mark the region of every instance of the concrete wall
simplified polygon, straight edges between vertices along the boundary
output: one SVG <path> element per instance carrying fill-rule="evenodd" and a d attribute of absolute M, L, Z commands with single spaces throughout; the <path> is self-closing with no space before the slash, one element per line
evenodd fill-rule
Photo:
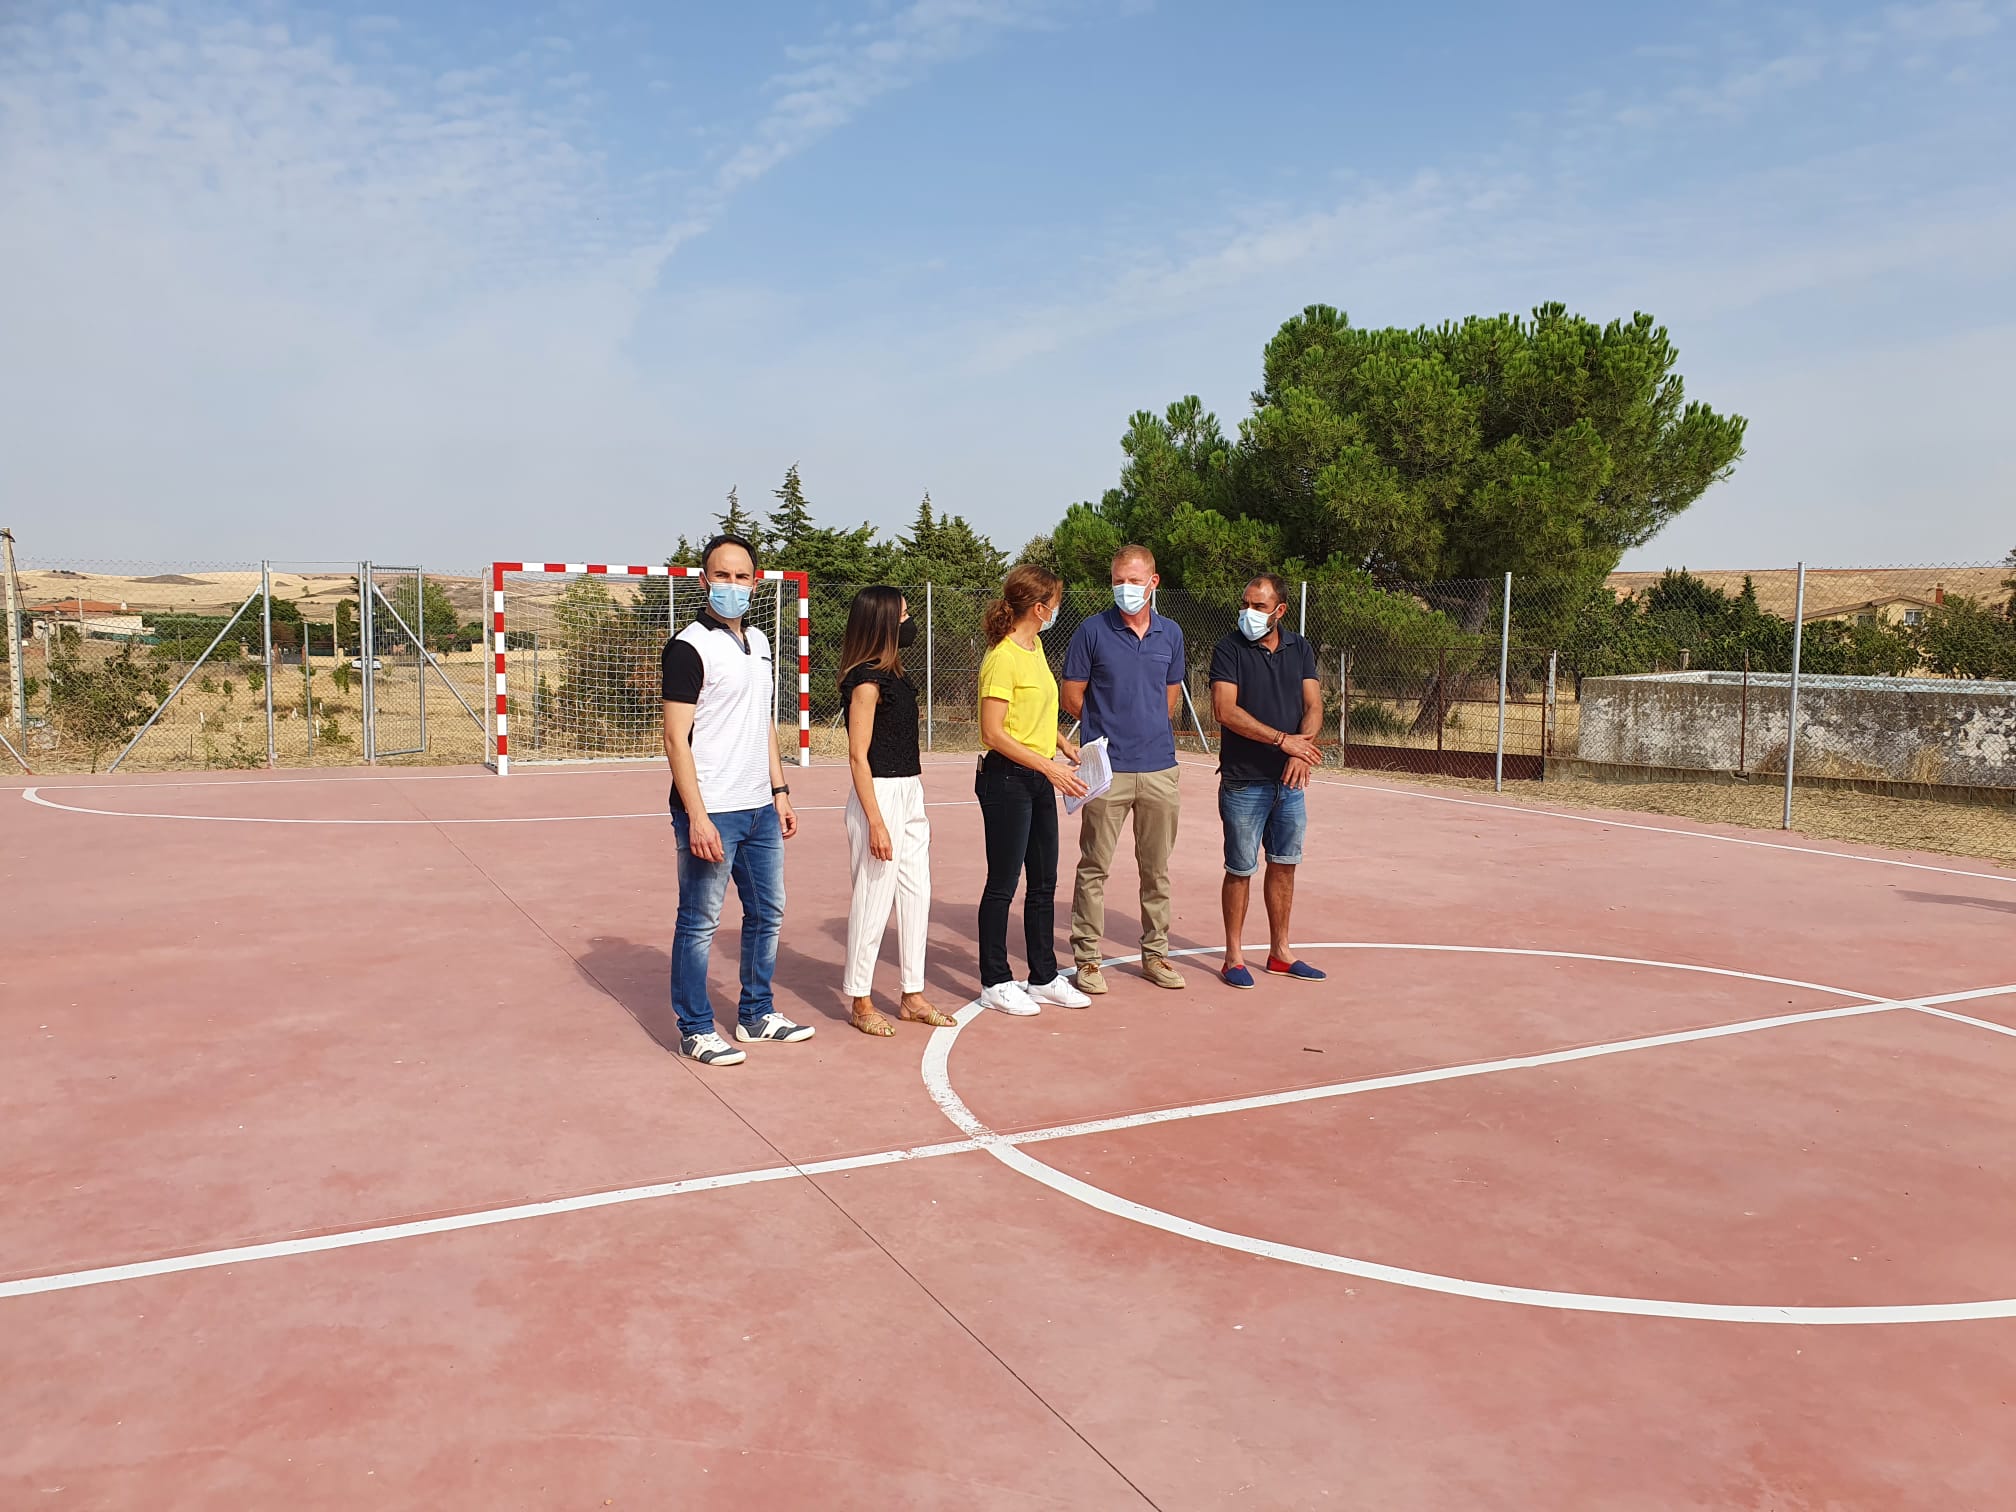
<path fill-rule="evenodd" d="M 2016 683 L 1808 676 L 1800 680 L 1799 774 L 1954 786 L 2016 787 Z M 1712 771 L 1784 771 L 1790 677 L 1753 673 L 1746 698 L 1741 673 L 1686 673 L 1586 679 L 1582 687 L 1577 758 L 1621 765 Z"/>

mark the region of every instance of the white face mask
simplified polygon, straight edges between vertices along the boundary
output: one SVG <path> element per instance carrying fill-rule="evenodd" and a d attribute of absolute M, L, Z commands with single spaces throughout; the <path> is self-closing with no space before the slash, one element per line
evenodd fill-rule
<path fill-rule="evenodd" d="M 1124 614 L 1133 614 L 1138 612 L 1150 602 L 1150 591 L 1146 586 L 1132 583 L 1121 583 L 1113 585 L 1113 593 L 1116 604 Z"/>
<path fill-rule="evenodd" d="M 1051 608 L 1047 618 L 1038 626 L 1039 634 L 1048 632 L 1057 622 L 1061 608 Z"/>
<path fill-rule="evenodd" d="M 1238 620 L 1240 630 L 1249 641 L 1257 641 L 1266 637 L 1272 625 L 1272 612 L 1243 607 L 1239 615 Z"/>

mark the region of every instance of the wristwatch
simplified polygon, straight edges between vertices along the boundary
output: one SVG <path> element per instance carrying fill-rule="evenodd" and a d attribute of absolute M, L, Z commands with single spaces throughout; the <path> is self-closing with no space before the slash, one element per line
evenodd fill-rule
<path fill-rule="evenodd" d="M 791 790 L 788 784 L 780 786 L 773 786 L 771 792 L 773 797 L 781 795 L 789 796 Z"/>

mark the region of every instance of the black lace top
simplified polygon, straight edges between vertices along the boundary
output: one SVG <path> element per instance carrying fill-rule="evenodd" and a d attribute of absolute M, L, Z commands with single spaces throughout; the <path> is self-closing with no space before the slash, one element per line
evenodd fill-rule
<path fill-rule="evenodd" d="M 868 752 L 871 777 L 882 778 L 921 776 L 918 697 L 914 684 L 906 677 L 863 665 L 850 670 L 842 680 L 843 712 L 850 723 L 854 690 L 863 683 L 874 682 L 880 690 Z"/>

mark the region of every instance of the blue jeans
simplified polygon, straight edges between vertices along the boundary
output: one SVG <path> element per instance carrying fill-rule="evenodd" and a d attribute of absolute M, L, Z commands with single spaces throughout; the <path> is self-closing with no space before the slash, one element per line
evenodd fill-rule
<path fill-rule="evenodd" d="M 1224 831 L 1225 870 L 1230 876 L 1251 877 L 1258 869 L 1262 841 L 1269 864 L 1291 866 L 1301 863 L 1306 829 L 1305 791 L 1275 782 L 1221 782 L 1218 804 Z"/>
<path fill-rule="evenodd" d="M 742 906 L 740 1022 L 753 1028 L 773 1007 L 772 982 L 785 903 L 782 826 L 773 805 L 756 809 L 707 815 L 721 835 L 725 859 L 718 863 L 704 861 L 691 854 L 691 824 L 684 812 L 673 812 L 672 821 L 679 848 L 679 898 L 670 972 L 670 997 L 682 1036 L 714 1031 L 716 1018 L 707 987 L 710 952 L 731 875 Z"/>

